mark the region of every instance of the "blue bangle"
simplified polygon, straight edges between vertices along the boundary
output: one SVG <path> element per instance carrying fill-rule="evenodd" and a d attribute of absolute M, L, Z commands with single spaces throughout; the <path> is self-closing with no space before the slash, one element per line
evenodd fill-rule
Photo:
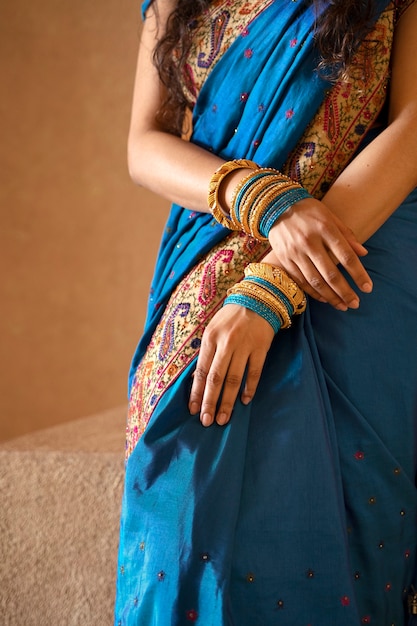
<path fill-rule="evenodd" d="M 271 176 L 271 171 L 267 170 L 261 170 L 252 175 L 243 185 L 239 190 L 233 202 L 234 209 L 237 219 L 240 223 L 240 205 L 247 192 L 257 180 L 267 176 Z"/>
<path fill-rule="evenodd" d="M 276 334 L 278 332 L 281 326 L 281 322 L 278 316 L 274 313 L 271 310 L 268 306 L 247 295 L 232 293 L 226 297 L 224 304 L 236 304 L 244 307 L 258 314 L 270 324 Z"/>
<path fill-rule="evenodd" d="M 290 316 L 294 315 L 294 306 L 284 293 L 277 287 L 272 283 L 267 280 L 262 278 L 258 276 L 251 275 L 245 277 L 245 281 L 253 282 L 260 285 L 271 293 L 285 305 Z"/>
<path fill-rule="evenodd" d="M 276 199 L 272 201 L 265 211 L 260 221 L 259 228 L 259 232 L 263 237 L 268 238 L 271 229 L 278 220 L 280 216 L 294 204 L 303 199 L 312 198 L 311 194 L 303 187 L 299 187 L 297 188 L 293 188 L 282 192 Z"/>

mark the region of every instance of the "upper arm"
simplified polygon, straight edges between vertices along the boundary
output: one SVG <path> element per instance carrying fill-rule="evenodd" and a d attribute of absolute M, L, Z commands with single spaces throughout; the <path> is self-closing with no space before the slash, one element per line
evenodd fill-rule
<path fill-rule="evenodd" d="M 417 3 L 415 0 L 407 9 L 401 17 L 395 29 L 393 50 L 392 57 L 392 67 L 390 93 L 390 121 L 402 118 L 413 123 L 417 133 L 417 65 L 415 61 L 417 57 Z"/>
<path fill-rule="evenodd" d="M 140 132 L 158 128 L 156 114 L 164 99 L 165 89 L 160 80 L 158 71 L 153 62 L 153 55 L 156 44 L 165 31 L 167 21 L 176 4 L 176 0 L 155 0 L 146 12 L 146 18 L 143 25 L 139 48 L 133 96 L 129 141 Z"/>

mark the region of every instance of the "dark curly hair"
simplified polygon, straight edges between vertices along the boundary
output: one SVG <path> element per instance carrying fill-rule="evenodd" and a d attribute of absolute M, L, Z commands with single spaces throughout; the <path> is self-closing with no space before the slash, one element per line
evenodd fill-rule
<path fill-rule="evenodd" d="M 182 87 L 183 78 L 186 74 L 185 67 L 192 40 L 193 32 L 197 20 L 210 6 L 212 0 L 178 0 L 177 5 L 169 18 L 165 34 L 159 41 L 154 52 L 154 62 L 158 69 L 161 80 L 166 88 L 166 98 L 161 109 L 158 113 L 158 118 L 163 127 L 174 134 L 180 135 L 182 131 L 184 112 L 190 106 Z M 315 42 L 320 54 L 318 69 L 329 80 L 334 82 L 348 73 L 353 58 L 360 44 L 373 28 L 375 9 L 373 0 L 304 0 L 318 7 L 322 2 L 326 1 L 326 8 L 315 28 Z"/>

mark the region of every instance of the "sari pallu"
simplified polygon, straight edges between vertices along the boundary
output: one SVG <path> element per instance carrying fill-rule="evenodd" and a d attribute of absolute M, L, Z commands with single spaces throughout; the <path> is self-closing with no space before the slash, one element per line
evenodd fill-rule
<path fill-rule="evenodd" d="M 266 253 L 263 245 L 238 235 L 230 235 L 206 216 L 173 207 L 161 251 L 145 334 L 133 361 L 125 493 L 123 504 L 115 623 L 164 626 L 197 623 L 206 626 L 269 626 L 273 624 L 327 626 L 404 624 L 404 594 L 414 579 L 416 542 L 416 505 L 415 470 L 417 358 L 414 322 L 417 311 L 416 198 L 412 195 L 368 243 L 369 254 L 365 262 L 376 286 L 372 295 L 363 297 L 360 310 L 342 314 L 311 300 L 306 314 L 287 332 L 278 333 L 271 348 L 256 397 L 247 408 L 238 401 L 230 425 L 205 429 L 188 413 L 187 400 L 202 329 L 221 304 L 228 286 L 241 277 L 245 263 Z M 262 84 L 262 102 L 270 117 L 260 134 L 259 117 L 252 129 L 253 114 L 244 115 L 257 84 L 249 86 L 239 65 L 229 76 L 228 67 L 238 59 L 239 38 L 219 60 L 201 90 L 194 113 L 194 141 L 229 158 L 245 156 L 292 171 L 319 196 L 351 156 L 366 129 L 382 105 L 385 71 L 381 67 L 375 94 L 362 107 L 340 145 L 340 103 L 354 101 L 334 90 L 321 105 L 326 85 L 313 97 L 300 127 L 287 133 L 273 126 L 279 111 L 294 111 L 285 121 L 295 123 L 294 96 L 288 100 L 287 90 L 306 94 L 305 80 L 291 80 L 280 95 L 271 83 L 269 98 Z M 241 109 L 221 112 L 227 131 L 209 120 L 231 96 L 231 76 L 239 83 L 233 89 L 248 96 Z M 251 22 L 243 51 L 256 44 L 278 3 L 273 3 Z M 297 34 L 305 43 L 311 25 L 293 4 L 292 9 L 300 18 Z M 331 163 L 323 165 L 330 143 L 333 150 Z M 310 125 L 307 117 L 320 109 Z"/>

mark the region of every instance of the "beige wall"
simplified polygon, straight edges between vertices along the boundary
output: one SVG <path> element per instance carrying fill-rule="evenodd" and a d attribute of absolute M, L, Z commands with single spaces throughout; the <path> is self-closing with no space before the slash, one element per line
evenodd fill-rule
<path fill-rule="evenodd" d="M 167 208 L 166 203 L 134 186 L 127 175 L 125 149 L 140 20 L 138 0 L 15 0 L 2 3 L 0 27 L 0 67 L 2 94 L 0 99 L 1 139 L 0 193 L 1 203 L 0 254 L 1 318 L 0 439 L 86 415 L 126 402 L 126 375 L 131 355 L 141 331 L 150 276 Z"/>

